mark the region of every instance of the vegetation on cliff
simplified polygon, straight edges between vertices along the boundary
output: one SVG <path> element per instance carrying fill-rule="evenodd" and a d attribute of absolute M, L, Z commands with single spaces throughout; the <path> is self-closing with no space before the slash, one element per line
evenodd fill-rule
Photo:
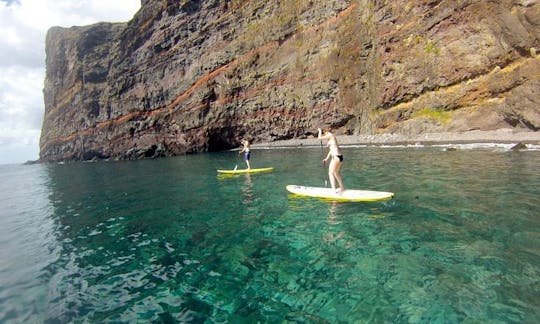
<path fill-rule="evenodd" d="M 212 0 L 188 1 L 146 0 L 131 22 L 123 24 L 100 24 L 84 27 L 52 28 L 47 35 L 47 71 L 45 83 L 45 115 L 41 141 L 41 161 L 104 158 L 124 159 L 163 156 L 229 148 L 238 145 L 240 137 L 249 136 L 254 141 L 269 141 L 309 136 L 321 124 L 333 125 L 346 134 L 407 133 L 480 130 L 489 130 L 511 127 L 534 131 L 540 129 L 539 90 L 540 60 L 537 55 L 540 31 L 540 3 L 523 0 L 503 0 L 496 3 L 477 0 L 457 1 L 290 0 L 277 2 Z"/>

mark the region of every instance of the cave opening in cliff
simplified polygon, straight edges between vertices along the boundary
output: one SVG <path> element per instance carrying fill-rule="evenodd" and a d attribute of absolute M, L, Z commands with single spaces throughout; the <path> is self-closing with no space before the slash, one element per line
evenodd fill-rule
<path fill-rule="evenodd" d="M 234 135 L 235 133 L 232 129 L 228 128 L 220 128 L 218 129 L 212 129 L 208 131 L 208 144 L 207 148 L 209 152 L 215 152 L 230 149 L 238 146 L 238 142 L 236 140 Z"/>

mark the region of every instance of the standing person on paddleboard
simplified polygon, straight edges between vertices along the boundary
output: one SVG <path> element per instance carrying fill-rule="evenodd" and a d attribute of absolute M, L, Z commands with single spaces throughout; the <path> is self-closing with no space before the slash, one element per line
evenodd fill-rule
<path fill-rule="evenodd" d="M 241 142 L 243 146 L 242 150 L 239 153 L 239 154 L 244 153 L 244 159 L 246 163 L 248 171 L 250 169 L 251 169 L 249 161 L 250 159 L 250 144 L 248 140 L 246 139 L 242 139 Z"/>
<path fill-rule="evenodd" d="M 323 164 L 330 160 L 328 174 L 330 179 L 331 187 L 339 193 L 345 190 L 342 179 L 340 174 L 340 170 L 343 160 L 343 156 L 340 151 L 337 140 L 335 136 L 331 131 L 331 128 L 326 128 L 323 135 L 321 128 L 318 128 L 318 139 L 323 140 L 328 140 L 327 145 L 329 148 L 329 152 L 327 156 L 323 160 Z M 337 181 L 339 185 L 339 189 L 336 190 L 336 182 Z"/>

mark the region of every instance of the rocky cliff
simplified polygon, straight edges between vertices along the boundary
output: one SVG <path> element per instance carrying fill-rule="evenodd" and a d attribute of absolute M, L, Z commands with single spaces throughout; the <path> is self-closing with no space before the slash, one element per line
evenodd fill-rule
<path fill-rule="evenodd" d="M 453 132 L 514 127 L 537 132 L 540 128 L 540 59 L 538 55 L 540 32 L 540 2 L 536 0 L 288 0 L 283 1 L 237 0 L 143 0 L 141 10 L 126 24 L 100 23 L 92 26 L 49 29 L 46 42 L 45 114 L 40 145 L 42 161 L 140 158 L 219 150 L 237 146 L 242 137 L 247 136 L 256 142 L 310 136 L 318 126 L 331 125 L 346 134 Z"/>

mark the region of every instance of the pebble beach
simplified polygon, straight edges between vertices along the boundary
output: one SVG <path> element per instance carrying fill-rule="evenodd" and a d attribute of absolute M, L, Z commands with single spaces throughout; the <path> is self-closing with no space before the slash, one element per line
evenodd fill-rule
<path fill-rule="evenodd" d="M 540 146 L 540 132 L 526 131 L 517 131 L 513 129 L 501 129 L 490 131 L 481 131 L 477 130 L 455 133 L 427 133 L 416 135 L 390 134 L 364 135 L 336 135 L 341 146 L 354 145 L 380 146 L 395 145 L 419 145 L 428 146 L 432 145 L 473 144 L 500 144 L 517 145 L 521 143 L 529 147 L 536 147 Z M 274 142 L 256 143 L 251 146 L 254 148 L 290 147 L 305 146 L 317 146 L 321 145 L 321 141 L 314 137 L 301 139 L 279 140 Z"/>

